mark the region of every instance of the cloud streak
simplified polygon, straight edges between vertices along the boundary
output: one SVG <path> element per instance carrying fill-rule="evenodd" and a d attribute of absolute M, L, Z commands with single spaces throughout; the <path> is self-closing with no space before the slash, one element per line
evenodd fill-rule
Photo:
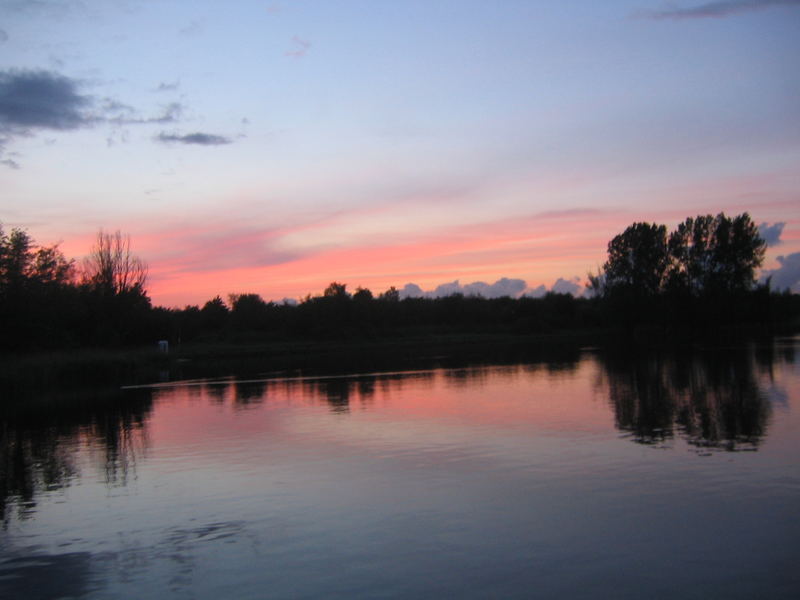
<path fill-rule="evenodd" d="M 145 117 L 139 116 L 138 112 L 132 107 L 128 105 L 111 98 L 104 98 L 100 107 L 101 115 L 96 118 L 94 122 L 101 123 L 106 122 L 116 126 L 175 123 L 179 121 L 184 111 L 184 107 L 180 102 L 175 102 L 162 106 L 160 114 L 150 117 Z"/>
<path fill-rule="evenodd" d="M 188 145 L 196 145 L 207 146 L 224 145 L 232 143 L 231 139 L 220 135 L 198 132 L 182 135 L 173 133 L 173 134 L 162 132 L 155 137 L 156 141 L 167 144 L 178 143 Z"/>
<path fill-rule="evenodd" d="M 664 10 L 648 11 L 642 13 L 644 17 L 660 20 L 669 19 L 676 20 L 710 18 L 722 18 L 737 14 L 760 10 L 778 6 L 791 6 L 800 7 L 800 0 L 723 0 L 714 2 L 708 2 L 694 7 L 682 8 L 669 8 Z"/>

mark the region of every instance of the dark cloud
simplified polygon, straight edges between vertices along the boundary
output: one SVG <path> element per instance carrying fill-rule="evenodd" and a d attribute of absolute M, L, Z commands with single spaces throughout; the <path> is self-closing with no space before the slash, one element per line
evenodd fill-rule
<path fill-rule="evenodd" d="M 770 278 L 771 289 L 781 291 L 788 289 L 793 292 L 800 293 L 800 252 L 784 256 L 778 256 L 777 260 L 780 266 L 776 269 L 762 271 L 762 282 Z"/>
<path fill-rule="evenodd" d="M 4 42 L 8 41 L 9 37 L 7 33 L 4 30 L 0 29 L 0 44 L 4 43 Z"/>
<path fill-rule="evenodd" d="M 40 70 L 0 70 L 0 160 L 0 164 L 15 168 L 19 166 L 17 162 L 4 157 L 5 148 L 17 137 L 32 135 L 41 130 L 75 130 L 101 124 L 116 126 L 175 123 L 180 119 L 184 106 L 176 102 L 164 106 L 161 112 L 151 117 L 142 117 L 135 108 L 112 98 L 97 98 L 82 92 L 82 82 L 52 71 Z M 190 140 L 185 143 L 228 143 L 218 136 L 205 137 L 200 139 Z"/>
<path fill-rule="evenodd" d="M 232 143 L 232 139 L 222 136 L 213 134 L 197 132 L 183 135 L 161 132 L 155 139 L 160 142 L 165 143 L 177 143 L 195 145 L 223 145 Z"/>
<path fill-rule="evenodd" d="M 293 36 L 292 41 L 294 48 L 290 50 L 285 53 L 286 56 L 291 56 L 295 58 L 301 58 L 305 56 L 308 52 L 312 44 L 308 41 L 304 40 L 297 36 Z"/>
<path fill-rule="evenodd" d="M 800 6 L 800 0 L 723 0 L 714 2 L 708 2 L 697 6 L 685 8 L 669 8 L 662 10 L 644 12 L 643 16 L 655 19 L 686 19 L 709 18 L 721 18 L 736 14 L 778 6 Z"/>
<path fill-rule="evenodd" d="M 785 222 L 777 222 L 771 225 L 763 221 L 758 227 L 758 231 L 759 235 L 770 247 L 778 245 L 781 243 L 780 237 L 786 224 Z"/>
<path fill-rule="evenodd" d="M 96 122 L 96 117 L 90 112 L 94 102 L 90 96 L 79 93 L 79 83 L 56 73 L 45 71 L 9 70 L 0 72 L 0 164 L 12 168 L 19 168 L 19 163 L 5 156 L 6 147 L 17 137 L 31 135 L 38 130 L 72 130 L 89 126 Z"/>
<path fill-rule="evenodd" d="M 90 96 L 80 94 L 78 82 L 55 73 L 46 71 L 24 71 L 13 70 L 0 72 L 0 131 L 9 132 L 25 132 L 32 129 L 45 129 L 66 130 L 80 128 L 91 124 L 96 119 L 88 112 L 94 102 Z"/>

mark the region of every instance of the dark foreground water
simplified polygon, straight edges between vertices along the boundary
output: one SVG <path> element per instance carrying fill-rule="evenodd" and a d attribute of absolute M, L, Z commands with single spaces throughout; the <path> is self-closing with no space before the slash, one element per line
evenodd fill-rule
<path fill-rule="evenodd" d="M 800 368 L 797 339 L 768 344 L 676 355 L 617 355 L 588 350 L 552 362 L 320 378 L 196 381 L 127 390 L 109 396 L 86 394 L 56 403 L 38 402 L 33 409 L 6 409 L 0 428 L 0 598 L 489 598 L 800 598 Z"/>

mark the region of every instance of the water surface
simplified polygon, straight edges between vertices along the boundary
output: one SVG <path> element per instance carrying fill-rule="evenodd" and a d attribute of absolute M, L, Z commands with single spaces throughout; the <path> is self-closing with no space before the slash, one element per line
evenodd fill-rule
<path fill-rule="evenodd" d="M 355 597 L 794 598 L 798 595 L 800 451 L 800 377 L 795 338 L 767 344 L 697 352 L 623 355 L 584 350 L 572 360 L 313 378 L 246 378 L 161 384 L 18 410 L 5 410 L 0 449 L 0 597 L 49 598 L 351 598 Z"/>

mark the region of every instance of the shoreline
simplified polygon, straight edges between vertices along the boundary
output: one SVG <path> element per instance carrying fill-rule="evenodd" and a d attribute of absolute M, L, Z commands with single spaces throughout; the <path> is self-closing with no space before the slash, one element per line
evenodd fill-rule
<path fill-rule="evenodd" d="M 305 376 L 438 368 L 457 368 L 490 363 L 541 362 L 557 366 L 577 360 L 581 352 L 591 348 L 628 352 L 643 348 L 705 348 L 772 339 L 794 332 L 770 332 L 748 329 L 710 338 L 687 339 L 671 338 L 645 330 L 624 334 L 611 329 L 598 329 L 529 334 L 495 333 L 427 334 L 372 339 L 320 340 L 305 339 L 257 341 L 195 341 L 171 347 L 168 353 L 159 352 L 157 345 L 128 348 L 91 348 L 37 352 L 18 356 L 0 357 L 0 391 L 3 405 L 55 389 L 72 390 L 94 386 L 117 390 L 126 387 L 193 379 L 222 377 Z"/>

